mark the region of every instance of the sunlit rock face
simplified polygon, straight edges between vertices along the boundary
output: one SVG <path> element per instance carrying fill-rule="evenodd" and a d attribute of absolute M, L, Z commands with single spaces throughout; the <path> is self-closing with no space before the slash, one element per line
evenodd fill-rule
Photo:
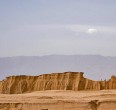
<path fill-rule="evenodd" d="M 72 90 L 76 91 L 81 90 L 94 90 L 111 89 L 116 89 L 116 76 L 112 76 L 108 81 L 104 80 L 105 81 L 96 81 L 90 80 L 86 78 L 85 79 L 83 75 L 84 73 L 82 72 L 65 72 L 63 73 L 59 73 L 45 74 L 37 76 L 27 76 L 23 75 L 19 76 L 12 76 L 8 77 L 4 80 L 0 82 L 0 89 L 1 93 L 8 94 L 17 94 L 29 92 L 36 91 L 53 90 Z"/>
<path fill-rule="evenodd" d="M 2 91 L 2 81 L 0 81 L 0 94 Z"/>

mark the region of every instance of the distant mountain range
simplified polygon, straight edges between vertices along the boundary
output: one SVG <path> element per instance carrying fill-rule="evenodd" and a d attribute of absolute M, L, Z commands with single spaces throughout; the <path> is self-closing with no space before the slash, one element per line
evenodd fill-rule
<path fill-rule="evenodd" d="M 6 76 L 17 75 L 37 75 L 47 73 L 52 73 L 68 71 L 84 72 L 85 73 L 84 76 L 86 76 L 88 78 L 95 79 L 93 80 L 109 79 L 111 75 L 116 75 L 116 57 L 108 57 L 97 55 L 49 55 L 47 56 L 28 56 L 10 57 L 1 57 L 0 60 L 0 79 L 2 79 L 6 77 Z"/>

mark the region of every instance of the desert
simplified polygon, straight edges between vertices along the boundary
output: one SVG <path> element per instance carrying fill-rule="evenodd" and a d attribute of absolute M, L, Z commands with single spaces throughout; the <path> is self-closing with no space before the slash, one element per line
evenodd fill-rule
<path fill-rule="evenodd" d="M 19 94 L 0 94 L 0 110 L 116 110 L 116 90 L 110 90 L 92 91 L 73 91 L 67 90 L 69 91 L 57 90 L 49 90 L 45 91 L 36 91 L 31 93 Z"/>
<path fill-rule="evenodd" d="M 116 13 L 116 0 L 0 0 L 0 110 L 116 110 Z"/>
<path fill-rule="evenodd" d="M 116 108 L 116 77 L 112 76 L 109 80 L 99 81 L 95 81 L 88 79 L 83 76 L 85 74 L 82 72 L 64 72 L 62 73 L 58 73 L 44 74 L 37 76 L 10 76 L 0 82 L 0 93 L 1 91 L 0 98 L 0 110 L 115 110 Z"/>

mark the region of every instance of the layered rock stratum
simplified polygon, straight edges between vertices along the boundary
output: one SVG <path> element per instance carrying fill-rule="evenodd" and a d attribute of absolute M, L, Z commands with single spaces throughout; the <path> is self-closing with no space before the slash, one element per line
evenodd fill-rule
<path fill-rule="evenodd" d="M 18 94 L 30 92 L 36 91 L 53 90 L 71 90 L 75 91 L 84 90 L 103 90 L 116 89 L 116 76 L 112 76 L 109 80 L 99 81 L 94 81 L 86 78 L 85 79 L 83 75 L 84 73 L 82 72 L 66 72 L 62 73 L 59 73 L 45 74 L 37 76 L 27 76 L 23 75 L 19 76 L 10 76 L 5 79 L 1 81 L 0 82 L 0 93 L 7 94 Z"/>
<path fill-rule="evenodd" d="M 0 110 L 116 110 L 116 90 L 109 90 L 91 91 L 75 91 L 69 90 L 71 91 L 59 90 L 50 90 L 46 91 L 38 91 L 29 93 L 21 94 L 0 94 Z"/>

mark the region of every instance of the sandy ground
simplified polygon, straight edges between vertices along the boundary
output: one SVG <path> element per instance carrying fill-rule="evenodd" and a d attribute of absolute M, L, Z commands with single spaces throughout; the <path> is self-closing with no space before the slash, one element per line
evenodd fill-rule
<path fill-rule="evenodd" d="M 103 90 L 99 91 L 38 91 L 30 93 L 20 94 L 0 94 L 0 110 L 116 110 L 116 90 Z"/>

